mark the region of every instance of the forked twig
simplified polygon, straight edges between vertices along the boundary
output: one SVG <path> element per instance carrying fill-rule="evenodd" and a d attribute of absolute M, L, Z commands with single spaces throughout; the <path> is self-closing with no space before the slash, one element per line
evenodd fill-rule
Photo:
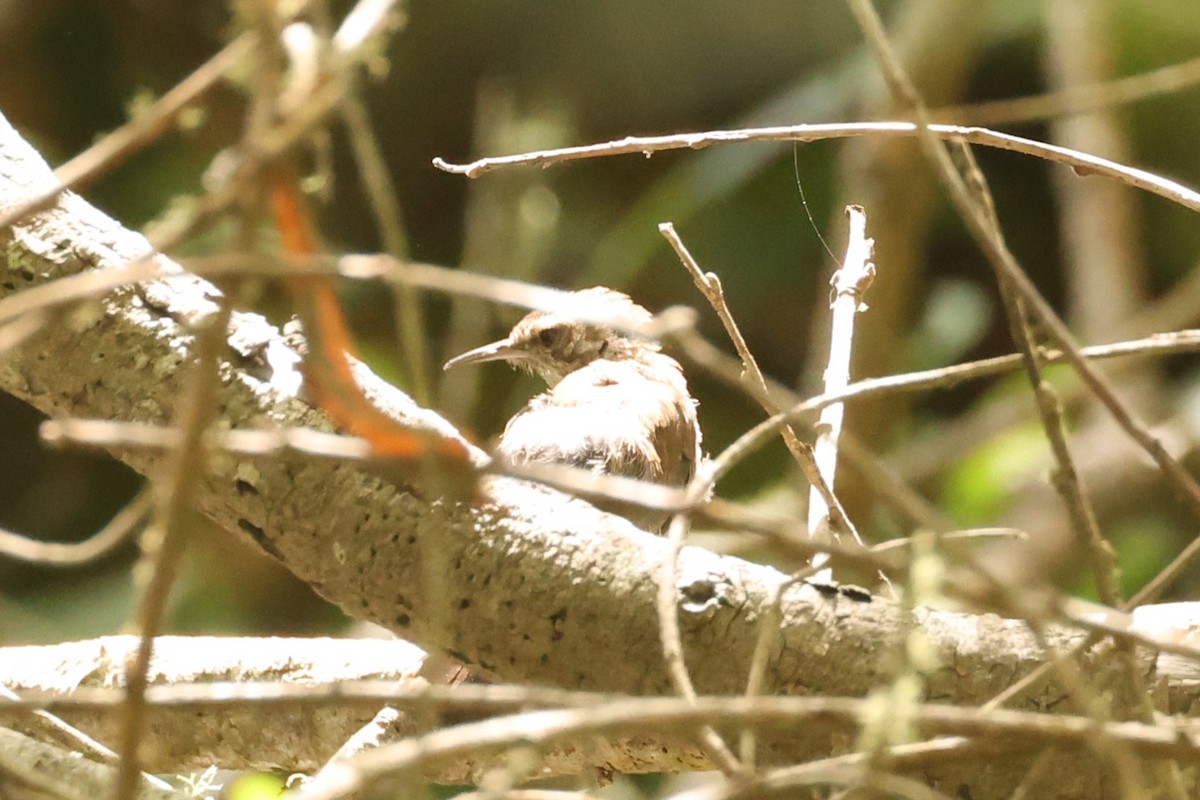
<path fill-rule="evenodd" d="M 719 277 L 715 273 L 702 271 L 671 223 L 661 223 L 658 229 L 672 246 L 698 288 L 708 301 L 721 321 L 742 362 L 744 380 L 748 382 L 751 394 L 769 414 L 776 414 L 779 410 L 772 399 L 764 376 L 731 314 L 725 301 Z M 779 429 L 783 440 L 827 512 L 828 522 L 834 530 L 846 533 L 861 544 L 861 539 L 832 490 L 832 482 L 820 469 L 811 447 L 799 439 L 792 425 L 788 424 Z M 810 536 L 816 536 L 818 531 L 810 526 Z"/>

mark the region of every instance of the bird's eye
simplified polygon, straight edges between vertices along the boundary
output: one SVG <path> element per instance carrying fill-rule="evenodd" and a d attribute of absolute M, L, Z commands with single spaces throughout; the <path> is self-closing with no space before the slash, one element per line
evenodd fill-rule
<path fill-rule="evenodd" d="M 565 330 L 560 326 L 548 328 L 542 330 L 538 333 L 537 338 L 540 344 L 546 347 L 552 347 L 561 341 Z"/>

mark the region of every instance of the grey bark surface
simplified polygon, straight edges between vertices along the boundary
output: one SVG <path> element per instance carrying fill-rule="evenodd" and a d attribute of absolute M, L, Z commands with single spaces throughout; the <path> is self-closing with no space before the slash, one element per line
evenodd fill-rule
<path fill-rule="evenodd" d="M 654 586 L 667 543 L 587 504 L 541 487 L 497 478 L 476 502 L 451 502 L 437 495 L 415 470 L 412 479 L 385 481 L 365 465 L 289 451 L 253 458 L 224 454 L 215 459 L 196 500 L 201 510 L 222 526 L 241 532 L 353 617 L 378 623 L 427 649 L 444 651 L 514 682 L 643 694 L 670 692 L 659 648 Z M 166 280 L 119 289 L 53 321 L 21 347 L 0 357 L 0 387 L 50 415 L 168 423 L 189 363 L 188 321 L 211 312 L 214 287 L 183 273 Z M 998 617 L 918 610 L 909 621 L 900 607 L 881 599 L 860 601 L 800 584 L 785 591 L 781 635 L 770 659 L 768 690 L 780 693 L 860 696 L 887 682 L 908 622 L 922 627 L 942 659 L 930 678 L 930 699 L 967 705 L 984 701 L 1036 666 L 1044 653 L 1023 623 Z M 773 569 L 687 547 L 680 561 L 679 611 L 685 654 L 699 693 L 741 693 L 768 598 L 786 577 Z M 52 207 L 1 233 L 0 298 L 84 270 L 114 268 L 146 253 L 149 244 L 69 192 Z M 330 423 L 275 376 L 262 355 L 286 346 L 279 332 L 254 315 L 235 313 L 220 392 L 223 424 L 231 428 L 306 426 L 329 431 Z M 1005 797 L 1033 756 L 1026 752 L 999 764 L 990 759 L 930 764 L 924 777 L 951 791 L 966 786 L 975 798 Z M 39 156 L 0 118 L 0 210 L 54 185 L 54 178 Z M 377 402 L 400 420 L 455 436 L 452 427 L 363 369 L 359 376 Z M 813 726 L 764 749 L 772 759 L 807 760 L 834 751 L 853 739 Z M 1103 797 L 1110 788 L 1103 772 L 1064 753 L 1064 797 Z M 150 449 L 122 448 L 113 454 L 144 474 L 152 475 L 162 458 Z M 1049 681 L 1017 704 L 1028 709 L 1051 709 L 1065 693 Z M 1196 685 L 1159 672 L 1173 690 L 1171 712 L 1187 709 Z M 1051 637 L 1064 647 L 1081 637 L 1062 630 Z M 164 270 L 178 269 L 159 256 Z"/>

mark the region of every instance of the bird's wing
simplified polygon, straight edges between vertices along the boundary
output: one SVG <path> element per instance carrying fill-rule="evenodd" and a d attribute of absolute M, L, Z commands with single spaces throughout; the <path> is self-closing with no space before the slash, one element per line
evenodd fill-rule
<path fill-rule="evenodd" d="M 515 463 L 532 462 L 572 464 L 605 473 L 679 485 L 687 483 L 694 471 L 699 452 L 699 436 L 694 406 L 678 368 L 668 359 L 665 365 L 648 365 L 631 361 L 599 361 L 569 374 L 551 390 L 536 397 L 510 421 L 499 443 L 499 451 Z"/>

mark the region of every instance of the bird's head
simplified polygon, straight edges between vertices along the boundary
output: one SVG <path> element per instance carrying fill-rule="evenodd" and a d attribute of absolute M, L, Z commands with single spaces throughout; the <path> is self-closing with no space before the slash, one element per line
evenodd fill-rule
<path fill-rule="evenodd" d="M 571 293 L 561 308 L 555 311 L 534 311 L 519 321 L 507 337 L 459 355 L 446 363 L 444 369 L 464 364 L 503 360 L 514 366 L 538 375 L 552 387 L 568 374 L 598 359 L 618 360 L 637 357 L 639 353 L 658 350 L 658 345 L 649 340 L 637 339 L 620 332 L 609 325 L 640 326 L 653 320 L 652 314 L 623 294 L 601 286 Z"/>

